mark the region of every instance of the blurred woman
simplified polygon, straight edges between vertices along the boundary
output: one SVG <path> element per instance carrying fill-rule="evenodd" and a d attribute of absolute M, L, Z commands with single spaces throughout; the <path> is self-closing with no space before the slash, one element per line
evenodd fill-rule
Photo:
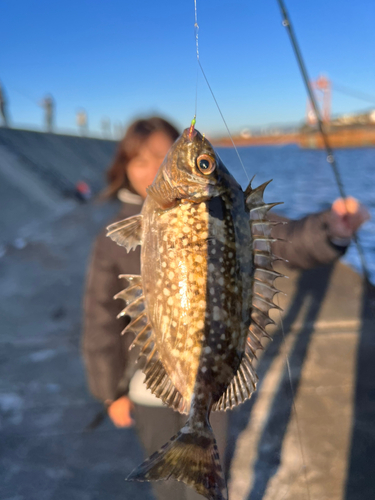
<path fill-rule="evenodd" d="M 114 295 L 125 287 L 127 283 L 117 278 L 121 274 L 140 274 L 140 248 L 127 254 L 125 250 L 112 242 L 102 231 L 95 244 L 88 273 L 84 308 L 85 320 L 83 342 L 83 351 L 90 390 L 94 396 L 103 402 L 113 423 L 118 427 L 127 427 L 133 424 L 131 413 L 133 413 L 138 433 L 147 454 L 152 454 L 185 424 L 186 417 L 164 407 L 161 401 L 151 394 L 143 383 L 144 376 L 140 369 L 142 363 L 135 364 L 138 352 L 128 350 L 133 338 L 119 334 L 129 322 L 129 317 L 115 319 L 123 307 L 123 302 L 113 300 Z M 148 187 L 153 181 L 159 167 L 171 146 L 179 134 L 175 127 L 162 118 L 154 117 L 133 122 L 120 144 L 113 163 L 108 172 L 108 186 L 104 194 L 105 198 L 118 197 L 122 203 L 122 208 L 116 220 L 120 220 L 139 214 Z M 288 260 L 291 266 L 307 269 L 318 265 L 331 263 L 344 253 L 353 233 L 368 216 L 366 209 L 353 199 L 347 199 L 346 206 L 342 200 L 337 200 L 330 210 L 275 227 L 275 236 L 286 239 L 288 243 L 279 242 L 275 244 L 274 253 Z M 182 483 L 171 481 L 162 481 L 151 484 L 158 499 L 197 500 L 202 497 Z M 211 414 L 211 423 L 217 439 L 220 455 L 224 461 L 227 421 L 227 413 L 216 412 Z M 273 220 L 285 220 L 273 214 Z"/>
<path fill-rule="evenodd" d="M 83 352 L 90 392 L 106 405 L 110 419 L 118 427 L 127 427 L 133 424 L 131 413 L 133 414 L 138 434 L 148 456 L 167 442 L 172 434 L 177 433 L 185 423 L 187 417 L 164 407 L 161 401 L 150 393 L 143 383 L 142 363 L 135 363 L 138 355 L 135 349 L 129 352 L 129 346 L 133 340 L 132 336 L 121 336 L 121 332 L 129 322 L 129 318 L 115 319 L 123 307 L 122 301 L 113 300 L 114 295 L 126 287 L 126 282 L 117 278 L 121 274 L 140 274 L 140 247 L 128 254 L 124 248 L 119 247 L 106 237 L 104 229 L 97 239 L 92 255 L 87 280 L 84 304 L 84 319 Z M 108 186 L 103 194 L 104 198 L 118 197 L 122 203 L 122 208 L 115 220 L 121 220 L 139 213 L 146 194 L 146 189 L 152 182 L 162 161 L 179 134 L 175 127 L 160 117 L 153 117 L 135 121 L 128 129 L 120 144 L 113 163 L 107 173 Z M 152 483 L 155 495 L 161 500 L 198 500 L 202 497 L 184 484 L 173 481 Z M 225 447 L 227 415 L 216 413 L 211 420 L 222 457 Z"/>

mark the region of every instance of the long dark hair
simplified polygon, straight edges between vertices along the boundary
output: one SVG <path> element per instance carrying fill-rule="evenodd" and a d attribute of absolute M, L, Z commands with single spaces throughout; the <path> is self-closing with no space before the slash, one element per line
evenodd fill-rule
<path fill-rule="evenodd" d="M 162 132 L 169 136 L 173 142 L 178 138 L 179 132 L 171 123 L 160 117 L 155 116 L 145 119 L 139 119 L 133 122 L 128 128 L 124 137 L 119 144 L 115 157 L 106 174 L 108 186 L 102 193 L 101 198 L 106 199 L 116 197 L 118 191 L 123 188 L 132 189 L 126 173 L 127 166 L 132 159 L 137 156 L 141 147 L 148 138 L 155 132 Z"/>

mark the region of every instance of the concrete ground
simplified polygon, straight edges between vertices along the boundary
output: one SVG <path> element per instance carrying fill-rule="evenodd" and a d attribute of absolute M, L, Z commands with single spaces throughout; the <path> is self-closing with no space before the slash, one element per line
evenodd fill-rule
<path fill-rule="evenodd" d="M 21 250 L 10 246 L 0 260 L 0 407 L 1 415 L 0 478 L 0 500 L 40 500 L 153 499 L 148 484 L 124 482 L 124 478 L 142 459 L 143 455 L 133 430 L 116 430 L 107 420 L 94 431 L 84 430 L 102 408 L 87 392 L 80 354 L 81 306 L 83 283 L 89 250 L 95 235 L 116 210 L 115 206 L 78 205 L 72 210 L 41 225 Z M 274 338 L 260 359 L 258 369 L 260 379 L 257 395 L 232 413 L 227 461 L 231 460 L 230 500 L 375 500 L 375 391 L 375 354 L 373 290 L 366 294 L 359 275 L 339 263 L 335 268 L 291 274 L 290 280 L 279 280 L 279 287 L 288 290 L 288 298 L 280 297 L 280 305 L 284 305 L 283 327 L 274 331 Z M 274 318 L 280 323 L 277 310 Z M 286 353 L 290 370 L 289 378 Z"/>
<path fill-rule="evenodd" d="M 1 318 L 0 377 L 1 438 L 0 457 L 0 499 L 5 500 L 47 500 L 121 498 L 152 498 L 147 485 L 125 484 L 124 475 L 134 464 L 142 459 L 142 452 L 132 430 L 118 431 L 107 421 L 95 433 L 85 432 L 85 428 L 102 407 L 88 395 L 80 353 L 81 312 L 82 292 L 86 263 L 94 236 L 116 209 L 112 206 L 104 207 L 77 206 L 77 209 L 41 228 L 39 234 L 22 250 L 11 249 L 0 261 L 0 314 Z"/>
<path fill-rule="evenodd" d="M 233 436 L 230 445 L 233 455 L 230 488 L 232 500 L 285 500 L 354 500 L 375 498 L 375 478 L 371 470 L 375 460 L 374 395 L 375 366 L 373 361 L 375 353 L 374 326 L 375 296 L 374 287 L 365 288 L 358 274 L 342 264 L 330 268 L 323 268 L 302 273 L 278 268 L 290 276 L 289 280 L 279 279 L 278 287 L 288 293 L 287 297 L 280 296 L 280 303 L 285 309 L 281 325 L 279 311 L 273 316 L 280 326 L 274 329 L 273 338 L 259 362 L 258 371 L 260 379 L 257 394 L 232 417 Z"/>

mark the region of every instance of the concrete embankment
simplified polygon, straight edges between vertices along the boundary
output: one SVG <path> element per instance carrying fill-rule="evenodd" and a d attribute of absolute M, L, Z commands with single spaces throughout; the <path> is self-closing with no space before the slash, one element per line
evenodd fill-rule
<path fill-rule="evenodd" d="M 104 172 L 114 154 L 116 142 L 112 141 L 4 128 L 0 128 L 0 204 L 2 216 L 0 223 L 0 244 L 6 244 L 20 236 L 24 237 L 29 227 L 32 232 L 37 224 L 54 215 L 69 210 L 75 205 L 74 192 L 76 183 L 81 180 L 86 181 L 95 194 L 104 186 Z"/>

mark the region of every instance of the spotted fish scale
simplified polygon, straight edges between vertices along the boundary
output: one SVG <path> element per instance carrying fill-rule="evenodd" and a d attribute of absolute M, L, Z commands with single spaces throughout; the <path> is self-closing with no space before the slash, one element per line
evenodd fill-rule
<path fill-rule="evenodd" d="M 267 219 L 267 212 L 275 204 L 264 204 L 263 193 L 267 183 L 254 189 L 250 185 L 244 192 L 224 166 L 208 141 L 195 130 L 187 129 L 171 148 L 148 192 L 141 214 L 110 226 L 107 233 L 113 240 L 129 249 L 141 243 L 141 277 L 128 276 L 129 287 L 117 295 L 127 303 L 121 314 L 131 316 L 131 321 L 125 330 L 135 334 L 133 345 L 138 345 L 146 359 L 144 370 L 146 386 L 167 405 L 188 415 L 187 424 L 168 443 L 134 471 L 128 480 L 155 480 L 173 477 L 190 485 L 209 499 L 218 500 L 227 498 L 226 486 L 217 451 L 215 439 L 209 423 L 209 415 L 212 410 L 224 410 L 234 407 L 249 398 L 256 388 L 257 376 L 252 365 L 257 349 L 262 348 L 261 341 L 267 325 L 273 322 L 269 315 L 275 293 L 274 280 L 280 275 L 273 270 L 271 224 Z"/>
<path fill-rule="evenodd" d="M 241 250 L 250 246 L 249 232 L 241 234 L 241 224 L 236 224 L 231 213 L 233 201 L 215 198 L 198 204 L 184 201 L 164 214 L 158 214 L 158 231 L 146 230 L 142 253 L 142 274 L 148 314 L 152 327 L 160 334 L 155 336 L 156 346 L 165 369 L 174 385 L 186 401 L 185 409 L 188 413 L 198 374 L 213 382 L 211 390 L 221 396 L 240 362 L 250 320 L 251 254 Z M 241 278 L 243 271 L 237 261 L 242 251 L 243 267 L 247 267 L 248 286 L 244 287 Z M 159 260 L 157 267 L 147 251 L 157 247 Z M 240 237 L 245 245 L 237 244 Z M 243 223 L 248 224 L 245 212 Z M 149 225 L 155 224 L 151 218 Z"/>

